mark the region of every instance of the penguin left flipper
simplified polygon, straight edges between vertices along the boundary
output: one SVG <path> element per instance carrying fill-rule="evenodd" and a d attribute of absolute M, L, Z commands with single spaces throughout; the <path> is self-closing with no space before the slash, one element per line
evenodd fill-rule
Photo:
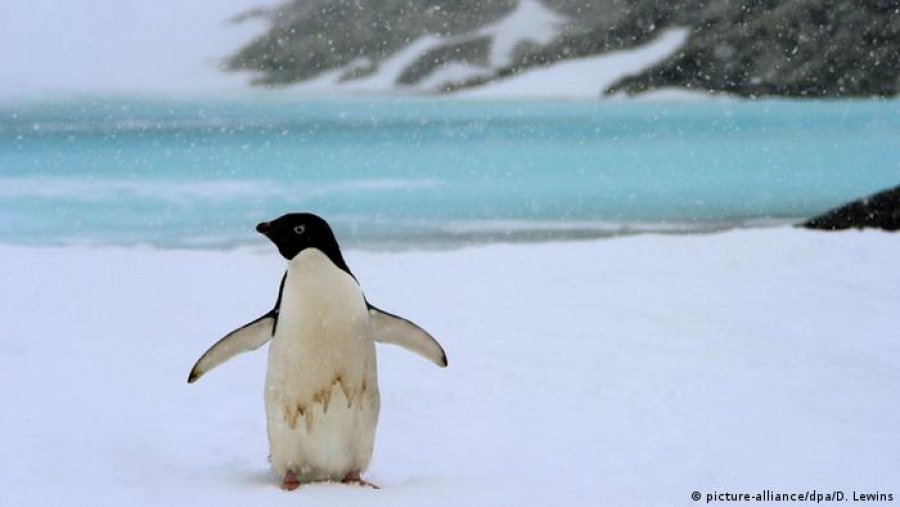
<path fill-rule="evenodd" d="M 266 343 L 272 338 L 277 317 L 278 307 L 273 310 L 235 330 L 223 337 L 206 351 L 193 366 L 188 378 L 188 383 L 192 383 L 209 371 L 240 353 L 257 349 Z"/>
<path fill-rule="evenodd" d="M 388 343 L 398 345 L 422 356 L 439 366 L 445 368 L 448 364 L 446 354 L 440 344 L 426 331 L 411 321 L 384 311 L 368 303 L 371 329 L 375 342 Z"/>

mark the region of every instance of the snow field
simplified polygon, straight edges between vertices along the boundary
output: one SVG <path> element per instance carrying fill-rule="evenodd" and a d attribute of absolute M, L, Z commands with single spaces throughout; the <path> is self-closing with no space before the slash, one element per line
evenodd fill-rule
<path fill-rule="evenodd" d="M 0 311 L 7 330 L 0 336 L 0 394 L 8 405 L 0 414 L 0 505 L 79 505 L 266 504 L 431 505 L 690 504 L 690 492 L 830 489 L 900 491 L 900 411 L 895 398 L 900 389 L 900 349 L 895 330 L 900 273 L 894 269 L 900 236 L 877 232 L 831 234 L 784 228 L 681 236 L 647 235 L 599 241 L 491 246 L 433 252 L 347 252 L 347 260 L 373 304 L 415 320 L 437 337 L 447 350 L 450 366 L 443 370 L 399 348 L 379 346 L 379 371 L 383 405 L 374 458 L 366 477 L 384 488 L 376 491 L 331 484 L 308 485 L 293 493 L 282 492 L 268 469 L 262 394 L 266 351 L 243 354 L 190 386 L 185 382 L 190 365 L 220 335 L 270 309 L 284 262 L 268 248 L 222 252 L 100 248 L 0 248 L 0 278 L 5 289 Z"/>

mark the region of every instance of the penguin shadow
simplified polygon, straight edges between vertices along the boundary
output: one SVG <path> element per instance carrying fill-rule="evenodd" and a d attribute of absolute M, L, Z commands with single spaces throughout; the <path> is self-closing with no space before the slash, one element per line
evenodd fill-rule
<path fill-rule="evenodd" d="M 281 480 L 277 476 L 270 468 L 266 470 L 254 470 L 243 473 L 240 482 L 246 485 L 267 488 L 280 489 Z M 352 489 L 362 491 L 377 491 L 384 486 L 379 482 L 375 482 L 379 488 L 374 488 L 363 486 L 356 484 L 343 484 L 339 482 L 329 481 L 322 481 L 313 483 L 301 484 L 300 490 L 314 488 L 327 488 L 331 487 Z"/>

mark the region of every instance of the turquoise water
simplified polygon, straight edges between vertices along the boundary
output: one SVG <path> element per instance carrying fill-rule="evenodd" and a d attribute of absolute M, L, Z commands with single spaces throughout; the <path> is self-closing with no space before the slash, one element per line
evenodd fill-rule
<path fill-rule="evenodd" d="M 215 248 L 258 243 L 253 227 L 259 221 L 293 210 L 315 211 L 332 222 L 343 242 L 365 247 L 441 246 L 483 241 L 591 237 L 643 230 L 688 231 L 808 217 L 846 201 L 900 183 L 900 101 L 797 102 L 781 101 L 677 103 L 581 102 L 465 102 L 433 99 L 305 100 L 245 97 L 202 100 L 102 99 L 0 104 L 0 243 L 36 245 L 104 244 Z"/>

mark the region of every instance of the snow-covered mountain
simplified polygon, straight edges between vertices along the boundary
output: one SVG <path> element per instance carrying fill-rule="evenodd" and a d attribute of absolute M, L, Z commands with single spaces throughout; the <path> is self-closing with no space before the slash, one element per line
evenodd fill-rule
<path fill-rule="evenodd" d="M 535 68 L 571 69 L 567 61 L 598 57 L 618 51 L 647 48 L 666 39 L 665 50 L 649 50 L 657 59 L 640 58 L 641 65 L 629 64 L 594 77 L 592 96 L 615 92 L 638 93 L 653 89 L 674 87 L 707 92 L 725 92 L 743 95 L 840 96 L 895 95 L 900 87 L 900 11 L 895 2 L 854 3 L 848 0 L 774 0 L 753 3 L 699 0 L 655 1 L 650 0 L 583 2 L 576 0 L 509 0 L 424 2 L 420 0 L 388 0 L 376 3 L 353 0 L 295 0 L 262 14 L 271 22 L 271 30 L 229 58 L 230 69 L 258 71 L 257 84 L 278 85 L 307 82 L 313 90 L 349 82 L 349 89 L 383 88 L 432 92 L 455 92 L 518 76 Z M 556 94 L 553 87 L 531 90 L 533 95 Z M 678 27 L 684 31 L 678 38 L 670 32 Z M 566 87 L 562 72 L 556 84 Z"/>
<path fill-rule="evenodd" d="M 113 0 L 31 1 L 0 4 L 0 97 L 76 93 L 202 94 L 280 88 L 299 93 L 448 93 L 470 97 L 597 97 L 612 93 L 636 94 L 663 88 L 748 95 L 836 96 L 895 95 L 900 87 L 900 11 L 891 0 L 856 4 L 847 0 L 768 0 L 764 2 L 612 0 L 380 0 L 199 0 L 187 3 L 170 0 L 124 4 Z"/>
<path fill-rule="evenodd" d="M 684 29 L 668 29 L 641 47 L 558 62 L 554 65 L 528 67 L 514 73 L 506 72 L 517 60 L 517 52 L 523 47 L 545 47 L 558 38 L 570 20 L 535 0 L 522 0 L 508 15 L 482 27 L 454 35 L 424 35 L 377 63 L 370 58 L 358 58 L 344 65 L 292 86 L 292 90 L 318 94 L 341 93 L 438 93 L 451 91 L 460 96 L 494 98 L 568 97 L 599 98 L 604 89 L 623 77 L 643 70 L 676 52 L 687 40 L 688 31 Z M 478 44 L 481 49 L 476 55 L 465 49 Z M 359 69 L 370 69 L 363 74 Z"/>

